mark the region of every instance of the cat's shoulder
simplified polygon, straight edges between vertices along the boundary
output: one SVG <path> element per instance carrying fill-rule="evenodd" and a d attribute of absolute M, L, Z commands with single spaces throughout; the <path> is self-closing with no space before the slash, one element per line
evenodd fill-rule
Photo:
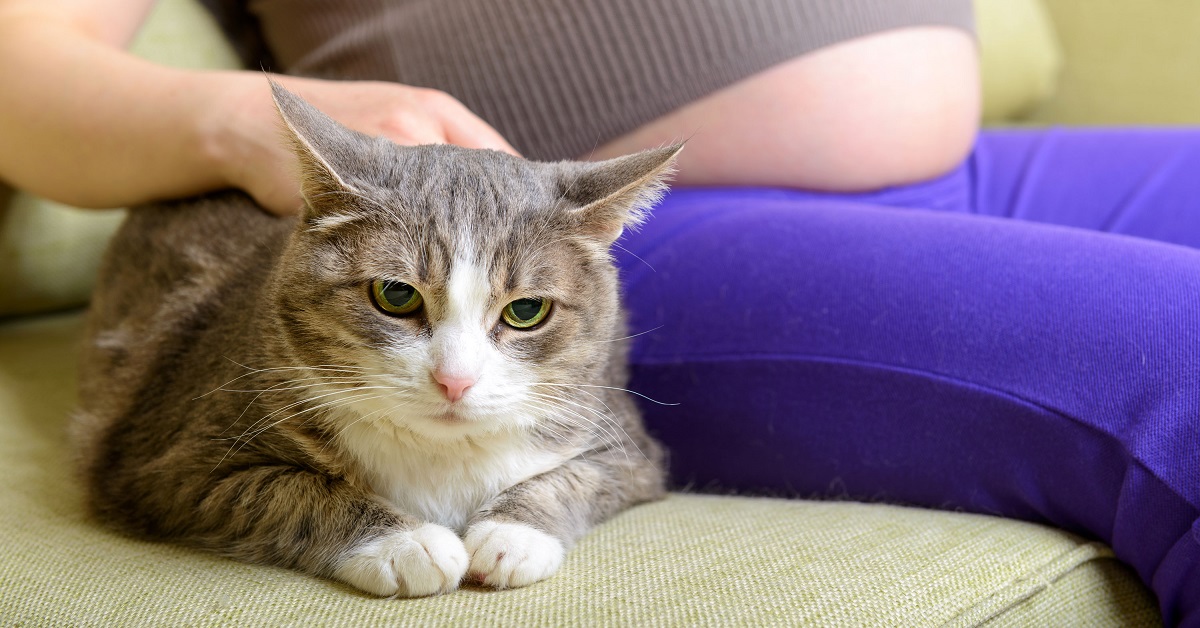
<path fill-rule="evenodd" d="M 249 196 L 237 191 L 224 191 L 190 199 L 150 204 L 132 208 L 114 243 L 114 247 L 171 245 L 176 244 L 197 244 L 218 248 L 270 241 L 281 238 L 292 228 L 293 220 L 270 215 L 257 206 Z"/>

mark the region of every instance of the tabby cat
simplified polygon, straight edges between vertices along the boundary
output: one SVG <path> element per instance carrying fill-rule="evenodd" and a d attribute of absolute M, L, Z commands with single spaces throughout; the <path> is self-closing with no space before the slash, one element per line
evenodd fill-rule
<path fill-rule="evenodd" d="M 339 580 L 378 596 L 421 596 L 454 590 L 465 577 L 496 588 L 525 586 L 556 573 L 568 548 L 595 524 L 634 504 L 663 496 L 663 451 L 645 432 L 625 385 L 625 331 L 610 248 L 625 226 L 636 225 L 660 194 L 679 146 L 597 163 L 536 163 L 498 152 L 443 146 L 403 147 L 344 128 L 273 83 L 274 100 L 302 166 L 304 210 L 295 220 L 270 217 L 240 193 L 223 193 L 196 201 L 134 209 L 109 248 L 92 308 L 72 437 L 90 508 L 102 520 L 139 537 L 172 541 L 250 562 L 279 565 Z"/>

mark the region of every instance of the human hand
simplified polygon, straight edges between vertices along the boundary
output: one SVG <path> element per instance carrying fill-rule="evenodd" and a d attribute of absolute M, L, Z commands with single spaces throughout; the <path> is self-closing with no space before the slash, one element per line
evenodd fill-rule
<path fill-rule="evenodd" d="M 275 80 L 345 126 L 372 136 L 382 136 L 402 145 L 448 143 L 473 148 L 488 148 L 516 154 L 515 150 L 490 126 L 454 98 L 440 91 L 382 82 L 347 82 L 275 76 Z M 277 215 L 295 214 L 301 207 L 299 170 L 296 158 L 280 129 L 268 82 L 262 76 L 247 75 L 237 88 L 227 92 L 213 108 L 201 133 L 206 139 L 206 150 L 228 184 L 246 191 L 264 208 Z"/>

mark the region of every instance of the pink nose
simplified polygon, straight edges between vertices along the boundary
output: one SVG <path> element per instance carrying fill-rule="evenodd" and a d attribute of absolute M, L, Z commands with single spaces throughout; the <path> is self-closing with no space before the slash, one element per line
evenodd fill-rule
<path fill-rule="evenodd" d="M 461 399 L 469 388 L 475 383 L 475 379 L 471 377 L 445 373 L 436 369 L 433 373 L 433 377 L 447 400 L 451 402 L 455 402 Z"/>

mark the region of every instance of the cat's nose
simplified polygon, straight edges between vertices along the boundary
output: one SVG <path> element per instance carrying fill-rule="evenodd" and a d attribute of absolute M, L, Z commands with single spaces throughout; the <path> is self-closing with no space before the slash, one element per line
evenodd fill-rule
<path fill-rule="evenodd" d="M 451 402 L 456 402 L 462 398 L 467 390 L 475 384 L 475 379 L 472 377 L 449 373 L 439 370 L 435 370 L 432 375 L 444 396 Z"/>

